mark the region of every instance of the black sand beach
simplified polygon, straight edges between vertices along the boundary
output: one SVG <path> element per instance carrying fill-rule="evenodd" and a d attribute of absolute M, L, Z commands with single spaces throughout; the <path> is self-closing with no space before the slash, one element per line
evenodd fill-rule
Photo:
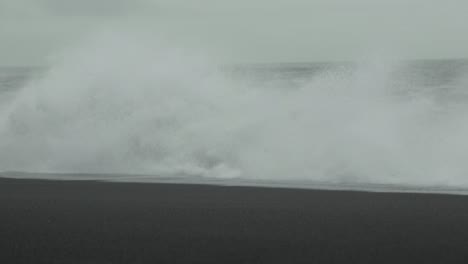
<path fill-rule="evenodd" d="M 432 194 L 402 194 L 258 188 L 191 185 L 125 183 L 108 183 L 88 181 L 53 181 L 0 179 L 0 263 L 189 263 L 431 263 L 465 263 L 468 258 L 468 196 Z"/>

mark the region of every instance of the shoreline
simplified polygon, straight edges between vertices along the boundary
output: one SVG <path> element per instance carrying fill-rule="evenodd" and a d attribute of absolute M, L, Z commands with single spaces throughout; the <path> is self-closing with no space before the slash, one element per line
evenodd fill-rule
<path fill-rule="evenodd" d="M 320 190 L 331 191 L 346 191 L 384 193 L 412 193 L 435 194 L 462 195 L 468 195 L 468 188 L 440 185 L 427 185 L 386 183 L 346 182 L 333 182 L 306 180 L 292 180 L 288 181 L 282 180 L 253 180 L 237 178 L 212 178 L 200 176 L 180 175 L 173 175 L 163 176 L 140 174 L 119 174 L 103 173 L 99 174 L 87 173 L 33 173 L 25 172 L 8 171 L 4 172 L 0 172 L 0 179 L 33 180 L 56 181 L 90 181 L 116 183 L 166 184 L 201 185 L 236 187 L 270 188 L 277 189 Z"/>

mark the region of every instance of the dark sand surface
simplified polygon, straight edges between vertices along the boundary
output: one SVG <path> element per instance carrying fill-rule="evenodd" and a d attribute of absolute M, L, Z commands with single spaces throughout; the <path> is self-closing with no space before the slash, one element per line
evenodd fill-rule
<path fill-rule="evenodd" d="M 285 263 L 468 263 L 468 196 L 433 194 L 402 194 L 306 190 L 166 184 L 110 183 L 87 181 L 53 181 L 0 179 L 0 263 L 203 263 Z"/>

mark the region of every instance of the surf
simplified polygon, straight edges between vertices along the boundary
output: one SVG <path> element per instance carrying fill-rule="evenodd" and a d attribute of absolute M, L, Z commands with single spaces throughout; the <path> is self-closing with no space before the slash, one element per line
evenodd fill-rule
<path fill-rule="evenodd" d="M 96 175 L 127 175 L 129 180 L 142 180 L 136 175 L 155 175 L 147 177 L 167 177 L 177 179 L 214 179 L 222 181 L 263 182 L 318 182 L 328 184 L 387 184 L 399 186 L 425 186 L 468 187 L 467 162 L 468 106 L 465 99 L 468 76 L 463 69 L 441 84 L 418 82 L 405 77 L 406 63 L 386 60 L 371 60 L 349 66 L 324 69 L 298 81 L 258 81 L 251 78 L 252 71 L 233 73 L 206 55 L 164 41 L 112 33 L 92 38 L 59 55 L 52 66 L 16 91 L 0 108 L 0 171 L 13 171 L 55 173 L 68 177 L 64 173 Z"/>

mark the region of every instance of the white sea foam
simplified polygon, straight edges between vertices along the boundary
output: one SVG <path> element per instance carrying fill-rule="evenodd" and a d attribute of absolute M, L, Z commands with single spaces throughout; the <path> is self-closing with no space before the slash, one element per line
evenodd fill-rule
<path fill-rule="evenodd" d="M 393 80 L 394 73 L 402 68 L 398 64 L 375 60 L 351 69 L 325 71 L 299 87 L 267 87 L 230 76 L 204 57 L 149 39 L 127 34 L 104 34 L 57 57 L 56 62 L 42 77 L 30 82 L 5 104 L 0 113 L 0 170 L 87 173 L 131 173 L 172 176 L 177 175 L 230 179 L 294 181 L 298 180 L 330 182 L 468 186 L 468 103 L 443 100 L 430 88 Z M 466 83 L 462 78 L 451 87 L 457 99 L 464 94 Z"/>

